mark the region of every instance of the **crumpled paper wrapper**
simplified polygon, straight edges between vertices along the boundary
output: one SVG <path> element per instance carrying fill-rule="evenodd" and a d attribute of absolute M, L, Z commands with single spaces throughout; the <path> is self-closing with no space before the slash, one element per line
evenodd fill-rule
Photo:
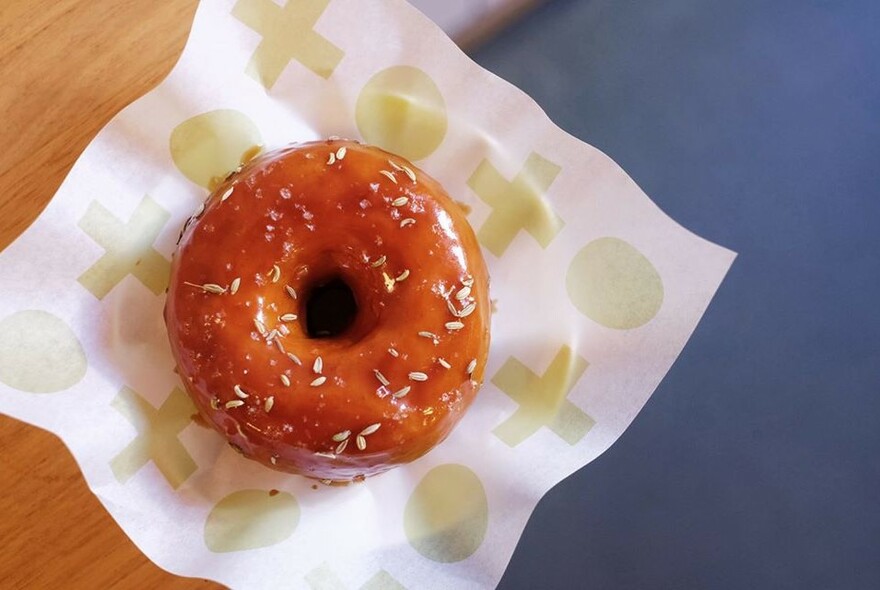
<path fill-rule="evenodd" d="M 733 260 L 734 254 L 686 231 L 661 212 L 613 160 L 555 127 L 530 98 L 468 60 L 437 27 L 402 0 L 371 2 L 339 0 L 215 0 L 201 3 L 185 54 L 166 81 L 115 117 L 84 153 L 49 206 L 32 227 L 0 256 L 0 411 L 57 433 L 72 450 L 92 490 L 137 546 L 161 567 L 178 574 L 216 580 L 233 588 L 390 589 L 495 587 L 533 509 L 550 487 L 598 456 L 623 433 L 681 351 Z M 331 488 L 301 477 L 277 473 L 238 456 L 217 434 L 192 422 L 193 409 L 174 372 L 162 316 L 170 260 L 180 228 L 207 195 L 210 182 L 237 166 L 243 153 L 256 143 L 270 148 L 334 135 L 360 139 L 413 159 L 467 206 L 489 264 L 496 309 L 486 383 L 474 405 L 448 440 L 419 461 L 359 484 Z"/>

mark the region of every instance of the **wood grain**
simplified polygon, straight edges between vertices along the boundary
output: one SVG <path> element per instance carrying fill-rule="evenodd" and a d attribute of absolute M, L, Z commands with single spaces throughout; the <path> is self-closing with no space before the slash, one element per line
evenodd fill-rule
<path fill-rule="evenodd" d="M 1 0 L 0 13 L 0 145 L 6 146 L 0 154 L 0 250 L 13 241 L 42 211 L 85 146 L 119 110 L 155 86 L 170 71 L 182 50 L 198 0 Z M 70 453 L 55 436 L 0 415 L 0 544 L 0 588 L 161 588 L 170 590 L 220 588 L 214 583 L 172 576 L 156 566 L 138 551 L 88 489 Z"/>

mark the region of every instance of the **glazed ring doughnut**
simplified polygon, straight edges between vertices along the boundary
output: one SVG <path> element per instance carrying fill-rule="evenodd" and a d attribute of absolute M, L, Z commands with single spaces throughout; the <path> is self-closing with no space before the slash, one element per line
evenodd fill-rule
<path fill-rule="evenodd" d="M 475 236 L 462 211 L 437 182 L 401 157 L 352 141 L 332 140 L 295 145 L 256 157 L 220 185 L 186 226 L 173 262 L 165 313 L 171 346 L 180 375 L 201 416 L 243 455 L 276 469 L 325 480 L 346 481 L 376 474 L 424 455 L 448 435 L 475 398 L 481 383 L 490 339 L 490 307 L 487 270 Z"/>

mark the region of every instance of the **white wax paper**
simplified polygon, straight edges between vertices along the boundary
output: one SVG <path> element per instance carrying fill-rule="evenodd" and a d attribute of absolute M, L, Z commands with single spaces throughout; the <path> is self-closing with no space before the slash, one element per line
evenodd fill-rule
<path fill-rule="evenodd" d="M 309 0 L 204 0 L 182 58 L 166 81 L 120 113 L 91 143 L 39 220 L 0 255 L 0 411 L 57 433 L 72 450 L 91 489 L 137 546 L 159 566 L 181 575 L 212 579 L 234 588 L 492 588 L 498 583 L 534 506 L 551 487 L 598 456 L 623 433 L 680 353 L 732 262 L 735 255 L 686 231 L 660 211 L 613 160 L 555 127 L 528 96 L 472 63 L 437 27 L 403 1 Z M 468 219 L 483 239 L 497 305 L 486 382 L 475 404 L 447 441 L 417 462 L 354 486 L 313 488 L 313 481 L 272 471 L 239 456 L 214 432 L 160 409 L 181 384 L 174 371 L 162 317 L 164 294 L 143 278 L 150 271 L 123 264 L 129 255 L 148 265 L 170 260 L 181 225 L 208 194 L 171 156 L 171 134 L 194 117 L 220 111 L 247 119 L 267 149 L 333 135 L 398 146 L 472 210 Z M 149 454 L 193 465 L 171 478 L 151 459 L 129 473 L 112 465 L 137 440 L 147 440 Z M 399 103 L 404 127 L 382 130 L 382 91 Z M 82 277 L 103 258 L 107 294 L 94 294 Z M 412 94 L 377 74 L 392 70 L 414 85 Z M 443 497 L 448 515 L 426 515 L 424 503 Z M 359 100 L 377 115 L 379 120 L 358 121 Z M 426 103 L 424 80 L 443 99 Z M 296 55 L 277 69 L 278 51 Z M 228 139 L 207 137 L 197 150 Z"/>

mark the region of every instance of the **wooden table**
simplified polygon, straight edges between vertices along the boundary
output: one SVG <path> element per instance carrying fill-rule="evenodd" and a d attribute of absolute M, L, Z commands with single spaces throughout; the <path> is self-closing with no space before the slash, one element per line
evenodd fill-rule
<path fill-rule="evenodd" d="M 0 154 L 0 249 L 5 248 L 40 214 L 86 145 L 116 112 L 158 84 L 172 67 L 183 48 L 198 0 L 0 0 L 0 144 L 6 147 Z M 157 567 L 138 551 L 88 489 L 70 453 L 55 436 L 0 415 L 0 558 L 0 588 L 156 588 L 167 589 L 218 588 L 217 584 L 173 576 Z"/>

